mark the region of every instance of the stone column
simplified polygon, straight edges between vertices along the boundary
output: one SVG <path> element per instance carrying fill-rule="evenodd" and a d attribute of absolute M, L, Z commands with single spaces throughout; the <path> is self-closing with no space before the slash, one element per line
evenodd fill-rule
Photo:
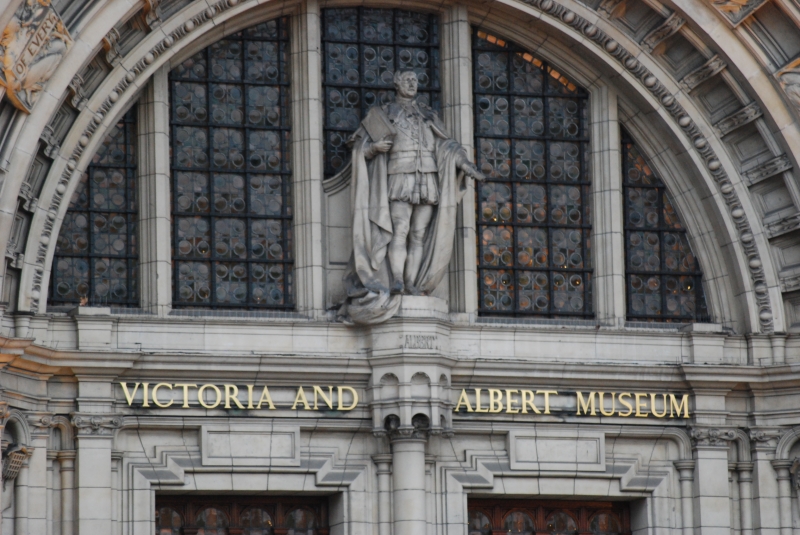
<path fill-rule="evenodd" d="M 392 526 L 391 509 L 392 505 L 391 482 L 392 454 L 379 454 L 372 457 L 377 466 L 378 492 L 378 535 L 392 535 Z"/>
<path fill-rule="evenodd" d="M 122 534 L 122 523 L 120 517 L 120 499 L 121 489 L 123 452 L 119 451 L 112 451 L 111 455 L 112 469 L 112 488 L 111 493 L 112 505 L 111 509 L 112 525 L 112 534 L 117 535 Z"/>
<path fill-rule="evenodd" d="M 163 316 L 170 312 L 172 299 L 171 225 L 170 188 L 170 150 L 168 65 L 156 72 L 146 87 L 140 100 L 138 122 L 138 188 L 139 200 L 140 288 L 142 308 L 156 314 Z"/>
<path fill-rule="evenodd" d="M 736 467 L 736 463 L 729 462 L 728 467 L 728 488 L 730 499 L 730 517 L 731 533 L 735 535 L 739 534 L 741 529 L 740 522 L 740 501 L 738 479 L 738 473 Z"/>
<path fill-rule="evenodd" d="M 413 427 L 397 427 L 388 431 L 392 449 L 393 485 L 393 519 L 394 535 L 418 535 L 427 533 L 426 488 L 425 470 L 426 466 L 425 452 L 428 433 L 429 421 L 415 418 Z"/>
<path fill-rule="evenodd" d="M 694 496 L 694 523 L 699 531 L 698 535 L 730 535 L 730 498 L 728 490 L 728 452 L 731 441 L 735 440 L 736 434 L 733 429 L 702 427 L 694 427 L 690 431 L 696 461 L 695 476 L 693 484 Z"/>
<path fill-rule="evenodd" d="M 119 415 L 99 414 L 84 414 L 72 413 L 72 423 L 75 428 L 77 449 L 76 465 L 77 487 L 77 531 L 79 535 L 90 534 L 111 533 L 112 523 L 112 486 L 111 453 L 114 430 L 121 426 L 123 420 Z"/>
<path fill-rule="evenodd" d="M 29 535 L 28 510 L 29 512 L 28 487 L 29 466 L 30 456 L 24 462 L 14 482 L 15 501 L 14 516 L 14 535 Z"/>
<path fill-rule="evenodd" d="M 441 38 L 441 83 L 443 99 L 442 118 L 450 134 L 466 148 L 470 157 L 474 157 L 472 70 L 471 28 L 466 6 L 455 5 L 447 8 L 443 15 Z M 474 180 L 467 180 L 464 201 L 458 205 L 454 251 L 450 267 L 449 299 L 451 311 L 477 315 L 478 303 L 476 260 L 477 256 L 475 226 L 476 217 L 474 203 Z"/>
<path fill-rule="evenodd" d="M 741 532 L 742 535 L 752 535 L 753 526 L 752 517 L 752 475 L 754 463 L 750 462 L 738 462 L 736 465 L 738 471 L 740 520 Z"/>
<path fill-rule="evenodd" d="M 775 471 L 778 482 L 780 530 L 781 535 L 792 535 L 793 531 L 792 526 L 791 482 L 791 478 L 790 469 L 793 464 L 793 460 L 783 459 L 772 460 L 771 463 Z"/>
<path fill-rule="evenodd" d="M 29 533 L 34 534 L 42 534 L 46 532 L 48 515 L 47 506 L 48 490 L 47 473 L 47 451 L 50 434 L 52 427 L 52 415 L 48 413 L 37 412 L 25 413 L 30 432 L 31 440 L 30 456 L 28 462 L 27 486 L 28 506 L 26 511 Z"/>
<path fill-rule="evenodd" d="M 58 451 L 58 456 L 61 485 L 61 535 L 73 535 L 74 531 L 74 478 L 76 451 L 72 450 Z"/>
<path fill-rule="evenodd" d="M 602 86 L 592 90 L 591 122 L 592 144 L 592 241 L 592 256 L 594 260 L 594 275 L 592 279 L 596 319 L 605 325 L 619 327 L 625 324 L 625 258 L 623 220 L 624 203 L 622 187 L 621 144 L 616 92 L 612 87 Z"/>
<path fill-rule="evenodd" d="M 311 317 L 325 317 L 325 280 L 323 250 L 323 214 L 322 203 L 323 157 L 323 119 L 320 38 L 320 8 L 317 0 L 308 0 L 303 6 L 300 13 L 292 18 L 291 70 L 292 88 L 292 154 L 294 215 L 295 265 L 294 270 L 297 310 Z"/>
<path fill-rule="evenodd" d="M 46 535 L 53 535 L 54 509 L 54 462 L 58 453 L 53 450 L 48 450 L 46 458 L 46 468 L 47 472 L 46 477 L 47 496 L 46 501 Z"/>
<path fill-rule="evenodd" d="M 681 501 L 682 525 L 683 535 L 693 535 L 694 531 L 693 502 L 693 488 L 694 470 L 696 464 L 694 460 L 680 460 L 673 463 L 679 473 Z"/>

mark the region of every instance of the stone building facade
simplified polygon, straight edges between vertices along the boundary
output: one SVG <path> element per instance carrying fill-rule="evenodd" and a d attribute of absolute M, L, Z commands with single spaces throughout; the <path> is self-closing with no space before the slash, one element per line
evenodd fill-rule
<path fill-rule="evenodd" d="M 790 535 L 800 529 L 800 190 L 800 4 L 795 0 L 404 0 L 7 0 L 0 14 L 0 251 L 0 399 L 2 403 L 2 534 L 111 534 L 438 535 L 557 534 Z M 416 72 L 421 103 L 467 151 L 486 181 L 464 180 L 448 274 L 430 295 L 402 295 L 393 318 L 371 325 L 354 324 L 337 313 L 349 292 L 343 281 L 353 247 L 356 196 L 349 170 L 353 135 L 370 107 L 392 102 L 396 71 Z"/>

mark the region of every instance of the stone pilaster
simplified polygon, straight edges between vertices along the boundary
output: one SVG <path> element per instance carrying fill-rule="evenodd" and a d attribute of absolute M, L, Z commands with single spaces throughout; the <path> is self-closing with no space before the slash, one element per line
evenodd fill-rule
<path fill-rule="evenodd" d="M 776 447 L 782 431 L 778 428 L 759 427 L 748 429 L 748 435 L 750 439 L 751 457 L 753 465 L 751 490 L 753 497 L 751 501 L 752 505 L 752 526 L 761 535 L 778 535 L 781 528 L 779 508 L 779 490 L 774 468 L 771 463 L 775 458 Z"/>
<path fill-rule="evenodd" d="M 693 500 L 693 488 L 694 472 L 696 464 L 695 460 L 680 460 L 673 463 L 678 471 L 680 484 L 682 531 L 683 535 L 694 535 Z"/>
<path fill-rule="evenodd" d="M 101 414 L 86 414 L 72 413 L 72 424 L 75 428 L 77 448 L 76 466 L 77 510 L 77 533 L 112 533 L 112 477 L 111 454 L 114 431 L 122 426 L 122 417 L 118 415 Z"/>
<path fill-rule="evenodd" d="M 417 535 L 427 533 L 426 486 L 426 461 L 425 450 L 430 427 L 430 422 L 426 416 L 418 415 L 413 418 L 410 426 L 401 425 L 399 417 L 388 417 L 386 423 L 387 435 L 391 443 L 393 474 L 393 519 L 394 535 Z"/>
<path fill-rule="evenodd" d="M 694 524 L 697 535 L 730 535 L 730 501 L 728 479 L 728 452 L 731 442 L 737 438 L 735 430 L 730 428 L 704 427 L 694 427 L 689 430 L 696 462 L 693 485 L 694 495 Z"/>
<path fill-rule="evenodd" d="M 779 515 L 780 523 L 780 535 L 792 535 L 793 531 L 792 526 L 791 482 L 791 475 L 790 471 L 795 461 L 788 459 L 777 459 L 770 462 L 774 468 L 778 484 Z"/>
<path fill-rule="evenodd" d="M 30 432 L 31 442 L 29 450 L 31 454 L 28 460 L 27 477 L 27 490 L 28 500 L 27 519 L 29 533 L 45 533 L 47 529 L 47 523 L 48 513 L 47 509 L 48 497 L 47 466 L 47 453 L 48 441 L 53 425 L 52 414 L 43 412 L 31 412 L 25 414 Z"/>
<path fill-rule="evenodd" d="M 736 467 L 738 478 L 740 527 L 742 535 L 751 535 L 753 530 L 752 511 L 752 475 L 754 467 L 754 463 L 750 462 L 737 462 Z"/>
<path fill-rule="evenodd" d="M 376 471 L 378 482 L 378 535 L 392 535 L 392 513 L 391 509 L 392 499 L 391 488 L 392 458 L 392 454 L 379 454 L 372 457 L 376 465 Z"/>
<path fill-rule="evenodd" d="M 74 485 L 75 461 L 77 454 L 75 450 L 67 450 L 58 452 L 57 458 L 59 463 L 60 485 L 60 507 L 61 535 L 73 535 L 74 531 L 75 507 L 75 490 Z"/>

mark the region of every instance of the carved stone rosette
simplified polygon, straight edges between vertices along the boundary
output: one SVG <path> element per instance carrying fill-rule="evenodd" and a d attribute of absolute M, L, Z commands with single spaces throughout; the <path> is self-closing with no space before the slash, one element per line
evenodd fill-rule
<path fill-rule="evenodd" d="M 14 106 L 26 113 L 30 113 L 40 94 L 65 55 L 72 45 L 73 41 L 61 18 L 52 6 L 49 0 L 30 0 L 22 3 L 0 37 L 0 85 L 6 88 L 7 96 Z"/>
<path fill-rule="evenodd" d="M 727 448 L 730 442 L 736 439 L 736 433 L 734 429 L 728 428 L 705 428 L 693 427 L 689 429 L 689 433 L 693 447 L 723 447 Z"/>
<path fill-rule="evenodd" d="M 123 420 L 122 415 L 107 415 L 77 414 L 73 413 L 71 422 L 78 437 L 87 436 L 111 436 L 115 430 L 122 426 Z"/>

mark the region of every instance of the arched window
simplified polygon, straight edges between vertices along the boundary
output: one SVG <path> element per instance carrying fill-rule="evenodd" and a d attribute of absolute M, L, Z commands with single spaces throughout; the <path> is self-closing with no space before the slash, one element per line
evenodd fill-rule
<path fill-rule="evenodd" d="M 413 70 L 418 74 L 420 100 L 438 111 L 440 107 L 438 20 L 436 16 L 394 9 L 354 8 L 324 9 L 322 36 L 324 52 L 325 144 L 325 175 L 331 176 L 341 171 L 350 159 L 350 150 L 346 144 L 348 138 L 358 127 L 367 110 L 372 106 L 390 101 L 394 95 L 394 73 L 398 70 Z"/>
<path fill-rule="evenodd" d="M 183 62 L 170 72 L 172 149 L 172 196 L 174 292 L 173 306 L 194 306 L 264 308 L 293 308 L 292 266 L 290 135 L 288 45 L 287 19 L 279 19 L 260 24 L 220 40 Z"/>
<path fill-rule="evenodd" d="M 587 94 L 550 65 L 517 46 L 476 29 L 473 39 L 475 138 L 478 166 L 488 179 L 477 186 L 478 223 L 479 312 L 486 315 L 553 316 L 592 316 L 591 279 L 589 184 L 588 163 Z"/>
<path fill-rule="evenodd" d="M 138 253 L 136 228 L 138 216 L 136 174 L 136 106 L 134 105 L 106 135 L 76 187 L 60 230 L 53 262 L 49 303 L 56 306 L 72 304 L 118 306 L 138 306 Z"/>
<path fill-rule="evenodd" d="M 625 235 L 627 316 L 629 320 L 644 321 L 669 321 L 682 322 L 709 321 L 707 308 L 702 286 L 702 273 L 699 262 L 693 253 L 686 232 L 674 207 L 674 203 L 665 185 L 652 169 L 628 134 L 622 130 L 623 164 L 623 192 L 625 204 Z"/>

